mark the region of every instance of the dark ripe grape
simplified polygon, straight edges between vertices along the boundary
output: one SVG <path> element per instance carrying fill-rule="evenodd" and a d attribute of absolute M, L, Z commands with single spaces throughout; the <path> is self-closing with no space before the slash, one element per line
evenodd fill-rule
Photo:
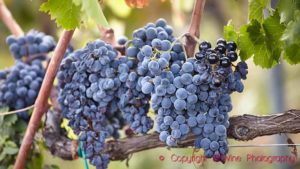
<path fill-rule="evenodd" d="M 222 39 L 224 38 L 219 38 L 217 41 L 217 45 L 221 44 L 225 46 L 226 46 L 226 40 Z"/>
<path fill-rule="evenodd" d="M 210 48 L 211 49 L 208 49 L 204 52 L 207 54 L 216 53 L 216 51 Z"/>
<path fill-rule="evenodd" d="M 205 58 L 205 54 L 201 52 L 197 52 L 195 55 L 195 58 L 198 60 L 203 60 L 201 59 Z"/>
<path fill-rule="evenodd" d="M 221 44 L 218 44 L 215 49 L 216 50 L 220 52 L 222 54 L 224 54 L 226 52 L 226 48 L 225 45 Z"/>
<path fill-rule="evenodd" d="M 204 41 L 201 43 L 200 42 L 199 49 L 200 51 L 209 49 L 210 47 L 211 49 L 211 45 L 210 42 Z"/>
<path fill-rule="evenodd" d="M 127 128 L 126 130 L 125 128 L 125 133 L 127 137 L 133 137 L 134 136 L 134 132 L 131 128 Z"/>
<path fill-rule="evenodd" d="M 236 61 L 238 58 L 237 53 L 233 51 L 229 51 L 227 54 L 227 56 L 230 60 L 232 62 Z"/>
<path fill-rule="evenodd" d="M 215 154 L 213 157 L 213 161 L 217 162 L 221 161 L 221 155 L 219 154 Z"/>
<path fill-rule="evenodd" d="M 209 54 L 207 58 L 210 64 L 216 64 L 219 60 L 218 56 L 216 55 L 218 54 L 212 53 L 210 55 Z"/>
<path fill-rule="evenodd" d="M 223 67 L 229 67 L 231 64 L 230 60 L 228 60 L 230 59 L 226 57 L 222 57 L 221 59 L 220 57 L 220 65 Z"/>
<path fill-rule="evenodd" d="M 216 87 L 220 87 L 222 83 L 221 79 L 217 77 L 214 77 L 212 80 L 213 85 Z"/>
<path fill-rule="evenodd" d="M 229 41 L 226 46 L 227 50 L 230 51 L 235 51 L 237 47 L 236 43 L 232 41 Z"/>

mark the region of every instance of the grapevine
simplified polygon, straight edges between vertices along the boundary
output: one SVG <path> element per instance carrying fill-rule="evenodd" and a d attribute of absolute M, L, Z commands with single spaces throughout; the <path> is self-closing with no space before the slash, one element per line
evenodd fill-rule
<path fill-rule="evenodd" d="M 249 1 L 249 22 L 238 28 L 230 21 L 224 28 L 224 35 L 213 43 L 200 39 L 200 22 L 204 12 L 205 0 L 195 0 L 190 26 L 181 36 L 176 37 L 179 31 L 173 28 L 169 19 L 147 20 L 145 25 L 134 29 L 130 36 L 120 36 L 115 38 L 114 29 L 110 27 L 100 6 L 107 3 L 95 0 L 85 1 L 68 1 L 49 0 L 40 5 L 40 10 L 49 14 L 59 27 L 65 29 L 56 44 L 55 37 L 33 29 L 24 33 L 5 5 L 3 0 L 0 0 L 0 18 L 12 34 L 4 39 L 15 64 L 0 71 L 0 133 L 4 139 L 0 139 L 0 159 L 6 159 L 0 167 L 17 169 L 32 168 L 33 154 L 42 159 L 38 145 L 45 141 L 46 149 L 56 156 L 70 160 L 80 157 L 98 169 L 108 169 L 111 161 L 129 159 L 133 153 L 158 147 L 183 148 L 202 149 L 204 157 L 225 164 L 230 148 L 227 138 L 232 138 L 245 141 L 261 136 L 283 133 L 299 133 L 299 110 L 289 110 L 281 114 L 260 117 L 251 115 L 231 116 L 231 112 L 235 106 L 231 99 L 235 92 L 238 97 L 247 89 L 244 84 L 250 70 L 247 59 L 253 58 L 254 64 L 264 68 L 270 68 L 285 60 L 291 64 L 297 64 L 299 60 L 298 41 L 299 3 L 279 1 L 277 5 L 268 6 L 268 2 Z M 86 42 L 83 47 L 73 47 L 70 42 L 75 31 L 93 20 L 101 38 Z M 138 0 L 125 1 L 131 7 L 146 8 L 151 2 Z M 42 130 L 44 139 L 35 140 L 36 135 Z M 289 138 L 287 146 L 296 146 Z M 20 125 L 26 126 L 14 133 Z M 85 35 L 75 34 L 76 39 Z M 45 125 L 39 125 L 42 120 Z M 42 118 L 45 113 L 47 118 Z M 9 155 L 6 147 L 9 147 Z"/>

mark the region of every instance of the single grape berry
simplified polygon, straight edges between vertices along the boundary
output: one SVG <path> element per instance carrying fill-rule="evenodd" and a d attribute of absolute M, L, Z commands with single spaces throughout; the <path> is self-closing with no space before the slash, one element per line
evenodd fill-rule
<path fill-rule="evenodd" d="M 221 52 L 219 53 L 224 54 L 226 52 L 226 48 L 225 45 L 221 44 L 218 44 L 215 49 L 215 50 Z"/>
<path fill-rule="evenodd" d="M 229 51 L 227 54 L 227 56 L 230 60 L 232 62 L 236 61 L 238 58 L 237 53 L 233 51 Z"/>
<path fill-rule="evenodd" d="M 201 52 L 197 52 L 195 55 L 195 58 L 198 60 L 203 60 L 201 59 L 205 58 L 205 54 Z"/>
<path fill-rule="evenodd" d="M 205 51 L 206 55 L 208 55 L 212 53 L 216 53 L 217 52 L 213 49 L 210 48 Z"/>
<path fill-rule="evenodd" d="M 214 77 L 212 80 L 213 85 L 216 87 L 220 87 L 222 83 L 221 79 L 217 77 Z"/>
<path fill-rule="evenodd" d="M 218 54 L 212 53 L 209 55 L 208 54 L 208 58 L 207 58 L 210 64 L 216 64 L 219 60 L 218 56 L 216 55 Z"/>
<path fill-rule="evenodd" d="M 223 67 L 229 67 L 231 64 L 230 60 L 228 60 L 230 59 L 226 57 L 222 57 L 221 59 L 220 57 L 220 65 Z"/>
<path fill-rule="evenodd" d="M 200 42 L 199 49 L 200 51 L 209 49 L 210 47 L 211 49 L 211 45 L 210 42 L 204 41 L 201 43 Z"/>
<path fill-rule="evenodd" d="M 223 38 L 219 38 L 217 41 L 217 45 L 221 44 L 225 46 L 226 46 L 226 42 Z"/>
<path fill-rule="evenodd" d="M 235 51 L 237 47 L 236 43 L 232 41 L 229 41 L 226 46 L 227 50 L 230 51 Z"/>

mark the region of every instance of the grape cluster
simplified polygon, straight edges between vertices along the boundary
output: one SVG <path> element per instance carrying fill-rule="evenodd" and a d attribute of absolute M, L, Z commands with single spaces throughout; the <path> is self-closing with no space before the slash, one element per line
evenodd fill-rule
<path fill-rule="evenodd" d="M 120 100 L 119 105 L 120 109 L 123 113 L 125 119 L 130 126 L 135 132 L 144 134 L 148 132 L 153 126 L 153 120 L 147 115 L 149 111 L 149 100 L 150 102 L 152 88 L 150 88 L 145 91 L 145 87 L 142 85 L 153 77 L 156 72 L 151 72 L 151 69 L 149 69 L 148 64 L 153 53 L 151 48 L 156 48 L 156 50 L 167 51 L 171 48 L 171 44 L 174 40 L 172 27 L 168 25 L 164 19 L 159 19 L 154 23 L 149 23 L 145 26 L 134 31 L 133 33 L 132 46 L 126 49 L 126 54 L 127 62 L 120 65 L 118 69 L 119 77 L 122 82 L 122 86 L 125 87 L 120 94 Z M 119 44 L 125 44 L 128 38 L 123 38 L 119 40 Z M 168 63 L 164 60 L 166 65 Z"/>
<path fill-rule="evenodd" d="M 105 139 L 109 137 L 119 138 L 118 130 L 124 126 L 124 120 L 118 108 L 118 92 L 121 85 L 117 72 L 120 62 L 117 58 L 117 53 L 111 45 L 107 44 L 100 40 L 96 40 L 95 42 L 88 43 L 85 48 L 77 50 L 69 55 L 64 59 L 58 72 L 59 86 L 61 88 L 58 99 L 61 105 L 63 116 L 69 120 L 69 124 L 72 128 L 75 134 L 79 135 L 79 140 L 83 142 L 83 147 L 86 154 L 86 158 L 90 159 L 90 162 L 98 168 L 107 168 L 108 161 L 108 155 L 103 153 Z"/>
<path fill-rule="evenodd" d="M 195 54 L 195 58 L 190 58 L 186 60 L 179 57 L 169 57 L 175 53 L 179 55 L 183 53 L 182 47 L 175 44 L 171 50 L 164 52 L 158 51 L 154 48 L 151 50 L 153 53 L 148 60 L 147 65 L 154 78 L 150 78 L 142 84 L 142 91 L 145 93 L 152 93 L 151 98 L 152 108 L 157 111 L 156 122 L 157 126 L 156 129 L 160 134 L 160 140 L 165 142 L 169 146 L 176 146 L 178 141 L 185 139 L 188 133 L 192 133 L 196 135 L 197 139 L 195 143 L 195 148 L 204 148 L 206 157 L 213 157 L 217 161 L 223 161 L 228 150 L 226 136 L 226 130 L 229 125 L 228 118 L 228 114 L 232 109 L 230 94 L 235 91 L 242 92 L 244 87 L 240 79 L 246 79 L 248 67 L 245 62 L 239 62 L 233 72 L 232 67 L 232 62 L 235 62 L 238 58 L 236 51 L 236 44 L 233 42 L 227 42 L 222 39 L 218 39 L 216 48 L 212 49 L 210 43 L 206 42 L 202 42 L 199 46 L 199 52 Z"/>
<path fill-rule="evenodd" d="M 12 35 L 6 38 L 6 42 L 9 46 L 10 51 L 17 60 L 22 59 L 22 57 L 27 57 L 33 55 L 39 55 L 39 58 L 46 58 L 45 54 L 46 54 L 51 51 L 55 48 L 56 43 L 53 38 L 53 37 L 44 34 L 44 33 L 33 30 L 29 32 L 25 35 L 20 37 L 16 37 Z"/>
<path fill-rule="evenodd" d="M 204 71 L 200 75 L 199 80 L 203 75 L 207 76 L 206 80 L 210 86 L 206 89 L 206 93 L 201 95 L 207 99 L 202 98 L 206 105 L 207 109 L 204 114 L 197 115 L 197 121 L 203 123 L 202 133 L 198 134 L 195 143 L 195 148 L 204 148 L 206 157 L 212 157 L 216 161 L 225 161 L 225 156 L 228 152 L 227 135 L 226 131 L 229 126 L 229 117 L 228 113 L 232 110 L 232 104 L 230 95 L 234 92 L 242 92 L 244 88 L 243 84 L 240 80 L 245 79 L 248 72 L 248 68 L 246 63 L 242 61 L 235 66 L 233 62 L 237 61 L 238 57 L 236 50 L 236 44 L 231 41 L 227 42 L 223 39 L 218 39 L 216 48 L 211 50 L 211 44 L 207 42 L 202 42 L 199 47 L 200 52 L 195 55 L 200 69 Z"/>
<path fill-rule="evenodd" d="M 0 107 L 5 106 L 9 107 L 10 110 L 16 110 L 24 108 L 33 105 L 40 89 L 45 72 L 40 61 L 36 60 L 31 63 L 31 65 L 26 64 L 17 60 L 16 64 L 11 68 L 6 70 L 0 71 Z M 29 117 L 28 112 L 22 112 L 17 114 L 23 119 L 28 121 Z"/>

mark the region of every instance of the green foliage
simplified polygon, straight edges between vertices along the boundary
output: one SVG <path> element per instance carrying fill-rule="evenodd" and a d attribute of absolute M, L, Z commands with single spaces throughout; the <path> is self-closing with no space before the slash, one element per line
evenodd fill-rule
<path fill-rule="evenodd" d="M 295 11 L 300 9 L 300 1 L 298 0 L 280 0 L 277 7 L 280 14 L 281 20 L 281 22 L 288 23 L 292 20 L 293 20 Z"/>
<path fill-rule="evenodd" d="M 249 20 L 259 20 L 257 21 L 262 22 L 264 18 L 263 10 L 269 5 L 270 1 L 271 0 L 249 0 L 249 4 L 248 8 L 249 14 Z"/>
<path fill-rule="evenodd" d="M 63 0 L 65 1 L 57 0 L 48 0 L 48 1 L 42 4 L 40 8 L 41 11 L 51 14 L 51 18 L 56 20 L 57 25 L 65 29 L 69 30 L 77 28 L 81 27 L 81 23 L 85 23 L 84 21 L 88 19 L 92 19 L 93 20 L 99 25 L 106 27 L 108 27 L 108 23 L 97 0 Z"/>
<path fill-rule="evenodd" d="M 294 20 L 292 21 L 288 24 L 286 29 L 283 34 L 282 39 L 284 42 L 284 47 L 285 51 L 284 58 L 291 64 L 296 64 L 300 62 L 300 11 L 297 11 L 297 12 L 294 17 Z"/>
<path fill-rule="evenodd" d="M 74 29 L 80 26 L 80 6 L 76 6 L 72 1 L 73 0 L 62 0 L 64 1 L 58 0 L 48 0 L 48 1 L 42 4 L 40 8 L 41 11 L 48 13 L 51 15 L 51 19 L 55 19 L 58 26 L 60 26 L 67 30 Z"/>
<path fill-rule="evenodd" d="M 238 39 L 238 35 L 236 31 L 235 32 L 234 24 L 233 26 L 231 19 L 225 27 L 224 25 L 224 39 L 226 39 L 228 41 L 237 41 Z"/>
<path fill-rule="evenodd" d="M 1 107 L 0 110 L 0 165 L 0 169 L 8 169 L 13 168 L 14 163 L 21 144 L 21 141 L 24 135 L 25 131 L 27 127 L 27 123 L 23 120 L 18 118 L 19 117 L 15 114 L 7 115 L 1 115 L 1 113 L 9 111 L 9 107 Z M 44 167 L 50 169 L 57 169 L 57 166 L 49 166 L 45 167 L 43 163 L 44 163 L 44 160 L 43 155 L 40 150 L 41 148 L 39 145 L 39 141 L 37 141 L 33 146 L 33 148 L 31 152 L 30 150 L 30 154 L 26 164 L 26 169 L 40 169 Z"/>
<path fill-rule="evenodd" d="M 92 18 L 97 24 L 102 26 L 107 27 L 109 26 L 107 21 L 97 0 L 72 0 L 77 2 L 75 3 L 82 6 L 81 11 L 82 13 L 87 15 L 88 18 Z"/>
<path fill-rule="evenodd" d="M 270 16 L 265 18 L 264 19 L 263 10 L 268 7 L 269 1 L 267 0 L 262 1 L 254 0 L 249 0 L 249 23 L 241 26 L 237 32 L 231 22 L 224 27 L 224 38 L 227 40 L 233 40 L 237 41 L 239 47 L 242 60 L 246 60 L 253 57 L 254 63 L 264 68 L 270 68 L 278 63 L 281 56 L 291 64 L 296 64 L 300 62 L 300 48 L 299 50 L 300 42 L 300 2 L 292 0 L 283 0 L 279 1 L 277 8 L 273 11 L 269 9 Z"/>
<path fill-rule="evenodd" d="M 13 114 L 13 115 L 0 116 L 0 136 L 1 134 L 0 141 L 0 161 L 1 161 L 0 165 L 0 169 L 5 168 L 7 168 L 13 164 L 15 156 L 17 153 L 19 149 L 16 143 L 11 140 L 15 140 L 12 138 L 18 138 L 17 135 L 17 133 L 13 130 L 13 126 L 17 121 L 18 120 L 17 115 Z M 1 108 L 0 112 L 5 112 L 9 109 L 5 107 L 6 108 Z"/>

